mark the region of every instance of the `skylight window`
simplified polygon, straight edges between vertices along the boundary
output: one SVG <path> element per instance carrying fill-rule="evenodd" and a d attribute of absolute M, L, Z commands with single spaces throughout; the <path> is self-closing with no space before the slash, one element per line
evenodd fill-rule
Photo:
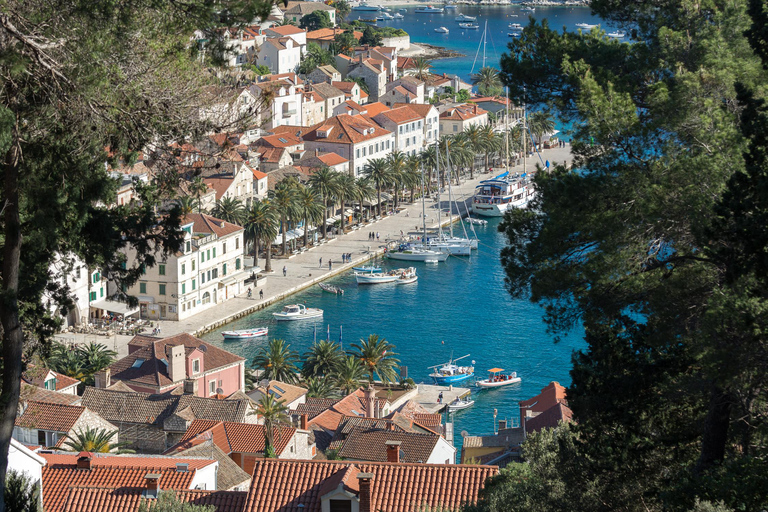
<path fill-rule="evenodd" d="M 142 366 L 142 365 L 145 361 L 145 359 L 139 358 L 137 358 L 134 362 L 132 366 L 132 368 L 138 368 Z"/>
<path fill-rule="evenodd" d="M 279 141 L 283 143 L 288 143 L 288 141 L 284 138 L 280 137 L 282 138 L 278 138 Z"/>

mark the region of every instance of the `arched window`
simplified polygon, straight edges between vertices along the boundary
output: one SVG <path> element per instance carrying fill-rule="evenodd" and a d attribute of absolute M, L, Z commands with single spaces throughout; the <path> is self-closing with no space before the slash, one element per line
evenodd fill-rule
<path fill-rule="evenodd" d="M 209 292 L 205 292 L 202 297 L 202 303 L 205 304 L 209 304 L 211 301 L 211 297 Z"/>

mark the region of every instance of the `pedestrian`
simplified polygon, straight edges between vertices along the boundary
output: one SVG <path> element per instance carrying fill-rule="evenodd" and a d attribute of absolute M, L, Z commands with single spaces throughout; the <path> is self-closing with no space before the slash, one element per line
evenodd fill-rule
<path fill-rule="evenodd" d="M 250 286 L 247 290 L 247 294 L 248 298 L 251 298 L 252 292 Z"/>
<path fill-rule="evenodd" d="M 157 333 L 158 335 L 161 334 L 161 328 L 159 324 L 158 323 L 157 329 Z"/>
<path fill-rule="evenodd" d="M 350 262 L 352 255 L 352 253 L 348 253 L 347 257 L 347 261 Z"/>
<path fill-rule="evenodd" d="M 438 403 L 443 403 L 443 394 L 442 390 L 439 394 L 438 399 Z"/>
<path fill-rule="evenodd" d="M 378 232 L 376 232 L 376 240 L 379 241 L 380 239 L 380 233 Z"/>
<path fill-rule="evenodd" d="M 284 277 L 287 276 L 287 268 L 285 265 L 283 268 L 283 273 Z"/>
<path fill-rule="evenodd" d="M 322 268 L 322 257 L 320 257 L 319 260 L 319 268 Z"/>
<path fill-rule="evenodd" d="M 328 264 L 329 271 L 332 270 L 332 261 L 333 260 L 329 259 Z"/>
<path fill-rule="evenodd" d="M 260 290 L 259 292 L 260 300 L 263 299 L 263 290 Z"/>
<path fill-rule="evenodd" d="M 341 257 L 342 259 L 342 263 L 346 262 L 345 261 L 345 255 L 343 252 Z"/>

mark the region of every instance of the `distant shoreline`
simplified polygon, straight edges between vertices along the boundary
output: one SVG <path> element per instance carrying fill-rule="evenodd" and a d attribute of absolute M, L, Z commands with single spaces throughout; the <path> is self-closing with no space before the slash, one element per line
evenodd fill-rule
<path fill-rule="evenodd" d="M 467 55 L 446 48 L 427 43 L 414 43 L 412 42 L 409 49 L 404 51 L 399 52 L 399 56 L 404 57 L 424 57 L 433 60 L 463 57 Z"/>
<path fill-rule="evenodd" d="M 569 0 L 565 1 L 553 0 L 535 0 L 524 2 L 512 2 L 506 3 L 495 0 L 480 0 L 479 2 L 474 0 L 456 0 L 449 2 L 459 5 L 469 5 L 474 6 L 478 5 L 508 7 L 520 7 L 524 5 L 528 5 L 538 7 L 589 7 L 591 0 Z M 371 0 L 372 4 L 390 7 L 409 7 L 425 5 L 430 5 L 429 0 Z M 430 4 L 437 6 L 443 6 L 445 2 L 435 1 Z"/>

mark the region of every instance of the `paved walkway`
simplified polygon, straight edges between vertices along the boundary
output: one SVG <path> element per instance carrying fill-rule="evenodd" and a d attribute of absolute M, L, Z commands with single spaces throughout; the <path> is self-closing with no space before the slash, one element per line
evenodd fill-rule
<path fill-rule="evenodd" d="M 471 390 L 466 387 L 442 386 L 426 384 L 417 384 L 417 396 L 413 399 L 431 413 L 437 413 L 442 411 L 447 405 L 454 401 L 457 397 L 461 398 L 470 394 Z M 442 401 L 438 404 L 438 398 L 441 392 L 443 395 Z"/>
<path fill-rule="evenodd" d="M 399 240 L 401 233 L 418 235 L 421 225 L 422 202 L 417 200 L 412 204 L 401 202 L 402 211 L 366 225 L 361 228 L 337 237 L 290 258 L 272 258 L 273 273 L 268 275 L 265 284 L 252 290 L 252 298 L 248 298 L 246 293 L 221 303 L 182 321 L 158 321 L 162 336 L 168 336 L 183 332 L 200 335 L 262 308 L 335 275 L 348 271 L 373 257 L 383 255 L 387 240 Z M 121 356 L 127 354 L 127 346 L 130 336 L 103 336 L 65 333 L 58 336 L 73 343 L 85 343 L 96 341 L 115 348 Z M 452 185 L 453 200 L 457 203 L 470 201 L 478 181 L 489 178 L 489 173 L 480 174 L 476 172 L 474 180 L 464 180 L 460 186 Z M 571 162 L 570 146 L 542 151 L 542 159 L 552 162 Z M 434 199 L 428 198 L 426 204 L 427 227 L 433 229 L 437 227 L 438 208 Z M 441 220 L 443 224 L 448 222 L 448 196 L 444 193 L 441 197 Z M 342 265 L 341 253 L 352 253 L 350 262 Z M 370 241 L 367 236 L 370 232 L 379 233 L 379 241 Z M 511 168 L 515 172 L 522 172 L 522 164 Z M 527 170 L 532 170 L 535 166 L 529 158 Z M 462 214 L 466 213 L 464 206 L 458 204 Z M 259 299 L 259 290 L 263 291 L 264 299 Z M 264 258 L 259 258 L 259 264 L 264 265 Z M 329 260 L 333 262 L 332 270 L 328 265 Z M 504 170 L 496 168 L 494 174 Z M 283 267 L 287 273 L 283 277 Z M 454 206 L 454 215 L 458 210 Z"/>

